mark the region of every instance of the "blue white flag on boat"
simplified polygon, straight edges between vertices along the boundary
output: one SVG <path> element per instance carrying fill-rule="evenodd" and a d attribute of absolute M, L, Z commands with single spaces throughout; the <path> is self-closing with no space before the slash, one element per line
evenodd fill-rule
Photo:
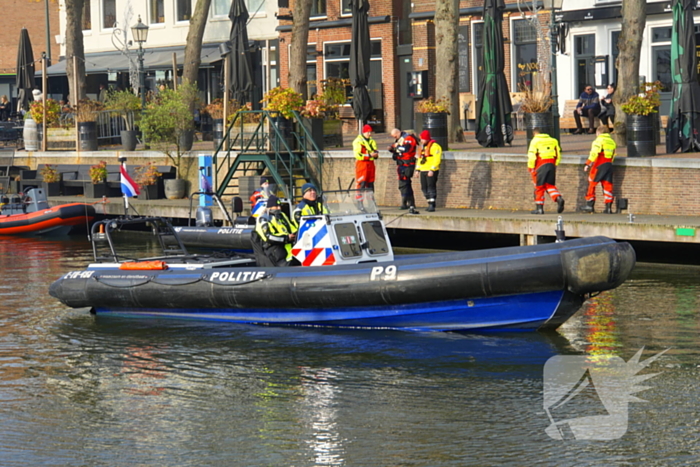
<path fill-rule="evenodd" d="M 123 194 L 127 197 L 131 197 L 138 196 L 140 193 L 139 187 L 129 175 L 126 168 L 126 163 L 123 162 L 120 167 L 121 183 L 121 190 Z"/>

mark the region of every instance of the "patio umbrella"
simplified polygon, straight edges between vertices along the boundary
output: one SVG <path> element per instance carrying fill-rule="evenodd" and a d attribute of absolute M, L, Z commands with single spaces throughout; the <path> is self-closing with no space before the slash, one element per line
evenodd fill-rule
<path fill-rule="evenodd" d="M 693 150 L 700 150 L 700 138 L 698 134 L 700 130 L 700 85 L 697 80 L 696 45 L 692 10 L 695 0 L 674 0 L 672 4 L 673 23 L 671 53 L 672 95 L 668 124 L 666 144 L 668 153 L 673 153 L 680 149 L 682 153 Z"/>
<path fill-rule="evenodd" d="M 248 39 L 247 28 L 247 22 L 249 18 L 249 14 L 244 0 L 232 0 L 229 16 L 232 23 L 230 35 L 231 47 L 231 97 L 241 104 L 248 102 L 253 86 L 253 78 L 251 58 Z"/>
<path fill-rule="evenodd" d="M 483 52 L 483 71 L 481 80 L 479 84 L 478 101 L 476 111 L 476 138 L 480 145 L 487 147 L 502 147 L 513 140 L 513 130 L 511 120 L 512 106 L 504 72 L 505 64 L 502 31 L 502 20 L 505 7 L 504 0 L 486 0 L 484 5 Z"/>
<path fill-rule="evenodd" d="M 35 66 L 32 48 L 28 32 L 26 28 L 22 28 L 20 35 L 20 39 L 18 49 L 16 76 L 16 86 L 18 90 L 18 105 L 17 110 L 18 112 L 23 109 L 27 110 L 29 107 L 29 102 L 32 91 L 35 85 L 34 77 L 35 73 Z"/>
<path fill-rule="evenodd" d="M 368 20 L 368 14 L 370 6 L 368 0 L 351 0 L 352 22 L 352 36 L 350 50 L 350 59 L 349 72 L 353 89 L 353 98 L 352 103 L 355 116 L 361 124 L 368 118 L 373 109 L 372 103 L 367 88 L 370 71 L 370 59 L 371 51 Z"/>

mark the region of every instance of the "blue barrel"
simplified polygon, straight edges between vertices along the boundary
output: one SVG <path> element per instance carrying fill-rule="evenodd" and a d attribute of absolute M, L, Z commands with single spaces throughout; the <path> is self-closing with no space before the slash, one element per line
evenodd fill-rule
<path fill-rule="evenodd" d="M 656 143 L 654 119 L 654 114 L 649 115 L 627 115 L 626 122 L 627 152 L 627 157 L 633 157 L 656 156 Z"/>

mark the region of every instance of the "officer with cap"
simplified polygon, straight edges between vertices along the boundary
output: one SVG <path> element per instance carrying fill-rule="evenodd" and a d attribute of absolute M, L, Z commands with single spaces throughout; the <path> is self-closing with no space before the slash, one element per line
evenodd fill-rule
<path fill-rule="evenodd" d="M 250 198 L 251 206 L 254 208 L 260 199 L 267 199 L 270 194 L 269 191 L 269 183 L 270 179 L 266 176 L 262 176 L 260 183 L 260 188 L 254 191 Z"/>
<path fill-rule="evenodd" d="M 317 189 L 313 183 L 305 183 L 302 187 L 302 200 L 296 207 L 293 213 L 294 221 L 299 225 L 301 225 L 300 220 L 302 216 L 309 216 L 328 213 L 328 211 L 323 204 L 321 199 L 318 196 Z"/>
<path fill-rule="evenodd" d="M 296 238 L 297 224 L 282 211 L 279 201 L 275 195 L 270 195 L 267 199 L 267 212 L 257 218 L 256 228 L 251 237 L 258 267 L 273 266 L 278 267 L 289 266 L 293 258 L 291 250 Z"/>

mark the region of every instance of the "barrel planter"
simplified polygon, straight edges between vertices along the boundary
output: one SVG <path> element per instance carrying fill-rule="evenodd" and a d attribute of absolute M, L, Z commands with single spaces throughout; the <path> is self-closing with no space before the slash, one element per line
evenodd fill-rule
<path fill-rule="evenodd" d="M 295 149 L 293 134 L 293 122 L 285 117 L 279 116 L 271 118 L 271 124 L 276 126 L 279 132 L 280 136 L 276 133 L 272 127 L 270 130 L 270 137 L 273 151 L 286 152 L 287 150 L 284 144 L 280 139 L 280 137 L 284 140 L 289 148 L 293 150 Z"/>
<path fill-rule="evenodd" d="M 134 151 L 136 147 L 137 143 L 137 132 L 134 130 L 121 130 L 120 134 L 121 138 L 121 143 L 123 151 Z"/>
<path fill-rule="evenodd" d="M 540 113 L 524 113 L 524 122 L 527 138 L 527 147 L 528 149 L 533 136 L 533 132 L 535 128 L 539 128 L 542 133 L 553 136 L 554 127 L 551 112 L 544 112 Z"/>
<path fill-rule="evenodd" d="M 193 146 L 194 138 L 194 130 L 185 130 L 180 133 L 179 139 L 180 151 L 186 152 L 191 150 Z"/>
<path fill-rule="evenodd" d="M 97 130 L 97 123 L 93 121 L 94 122 L 78 122 L 79 132 L 79 136 L 80 150 L 87 151 L 97 151 L 98 147 Z"/>
<path fill-rule="evenodd" d="M 28 118 L 24 120 L 23 133 L 23 138 L 26 151 L 37 151 L 39 143 L 38 136 L 37 125 L 35 121 L 29 116 Z"/>
<path fill-rule="evenodd" d="M 213 119 L 213 142 L 214 150 L 218 150 L 219 146 L 223 140 L 225 132 L 225 128 L 223 119 Z"/>
<path fill-rule="evenodd" d="M 445 152 L 448 150 L 448 134 L 447 121 L 448 113 L 423 113 L 423 123 L 422 130 L 427 130 L 430 132 L 431 138 L 437 142 Z"/>
<path fill-rule="evenodd" d="M 649 115 L 627 115 L 626 120 L 627 154 L 628 157 L 635 157 L 656 156 L 656 143 L 654 123 L 654 114 Z"/>
<path fill-rule="evenodd" d="M 165 197 L 172 200 L 177 199 L 183 199 L 186 195 L 187 181 L 183 179 L 164 179 L 164 185 Z"/>

